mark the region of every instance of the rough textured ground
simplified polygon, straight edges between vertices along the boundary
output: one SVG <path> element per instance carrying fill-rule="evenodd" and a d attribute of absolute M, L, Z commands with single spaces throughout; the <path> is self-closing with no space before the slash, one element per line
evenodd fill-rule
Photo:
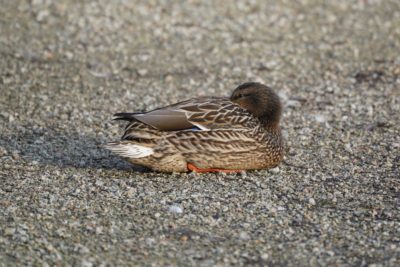
<path fill-rule="evenodd" d="M 236 5 L 227 1 L 129 1 L 102 1 L 0 0 L 0 265 L 74 265 L 78 266 L 139 265 L 155 266 L 166 265 L 221 266 L 235 265 L 308 266 L 341 265 L 364 266 L 400 266 L 400 261 L 400 20 L 400 1 L 371 0 L 357 1 L 280 1 L 243 1 Z M 139 172 L 101 147 L 107 140 L 119 139 L 122 125 L 109 120 L 114 112 L 149 109 L 188 98 L 204 95 L 228 95 L 234 87 L 245 81 L 261 81 L 277 89 L 285 104 L 283 125 L 288 148 L 285 162 L 278 169 L 252 172 L 240 175 L 157 174 Z"/>

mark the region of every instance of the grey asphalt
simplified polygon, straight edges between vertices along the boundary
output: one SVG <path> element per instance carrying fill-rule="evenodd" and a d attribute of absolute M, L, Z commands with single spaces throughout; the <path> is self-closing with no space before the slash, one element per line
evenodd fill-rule
<path fill-rule="evenodd" d="M 204 266 L 400 266 L 400 2 L 375 0 L 353 1 L 227 1 L 94 1 L 0 0 L 0 266 Z M 165 174 L 146 172 L 123 161 L 101 147 L 108 141 L 119 139 L 124 124 L 111 121 L 112 113 L 151 109 L 189 98 L 207 95 L 229 95 L 236 86 L 246 81 L 260 81 L 276 89 L 285 105 L 282 124 L 286 141 L 286 159 L 278 168 L 235 175 L 211 174 Z"/>

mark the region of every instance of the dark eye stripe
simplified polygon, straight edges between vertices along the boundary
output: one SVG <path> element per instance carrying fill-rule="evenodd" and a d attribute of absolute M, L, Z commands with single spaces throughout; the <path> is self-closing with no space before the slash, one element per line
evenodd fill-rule
<path fill-rule="evenodd" d="M 251 96 L 251 94 L 245 93 L 239 93 L 231 98 L 234 100 L 236 100 L 237 99 Z"/>

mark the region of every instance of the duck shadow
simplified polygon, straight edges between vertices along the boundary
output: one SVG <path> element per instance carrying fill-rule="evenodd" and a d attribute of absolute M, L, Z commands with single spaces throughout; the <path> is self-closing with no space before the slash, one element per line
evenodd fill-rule
<path fill-rule="evenodd" d="M 103 147 L 108 141 L 105 137 L 98 138 L 94 133 L 93 136 L 84 135 L 76 132 L 68 133 L 50 129 L 38 130 L 32 130 L 27 127 L 21 127 L 23 130 L 15 132 L 11 135 L 0 134 L 0 146 L 15 158 L 16 153 L 17 159 L 27 162 L 36 162 L 42 165 L 52 165 L 64 168 L 72 167 L 77 168 L 110 169 L 130 171 L 147 172 L 147 169 L 127 163 L 127 162 L 111 153 Z"/>

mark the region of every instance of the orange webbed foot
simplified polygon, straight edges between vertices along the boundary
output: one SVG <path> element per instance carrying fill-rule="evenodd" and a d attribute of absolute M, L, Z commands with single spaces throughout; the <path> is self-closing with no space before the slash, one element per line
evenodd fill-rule
<path fill-rule="evenodd" d="M 243 171 L 241 170 L 233 170 L 227 169 L 209 168 L 205 169 L 199 168 L 194 165 L 190 163 L 188 163 L 187 166 L 188 170 L 199 173 L 217 172 L 230 173 L 239 173 Z"/>

